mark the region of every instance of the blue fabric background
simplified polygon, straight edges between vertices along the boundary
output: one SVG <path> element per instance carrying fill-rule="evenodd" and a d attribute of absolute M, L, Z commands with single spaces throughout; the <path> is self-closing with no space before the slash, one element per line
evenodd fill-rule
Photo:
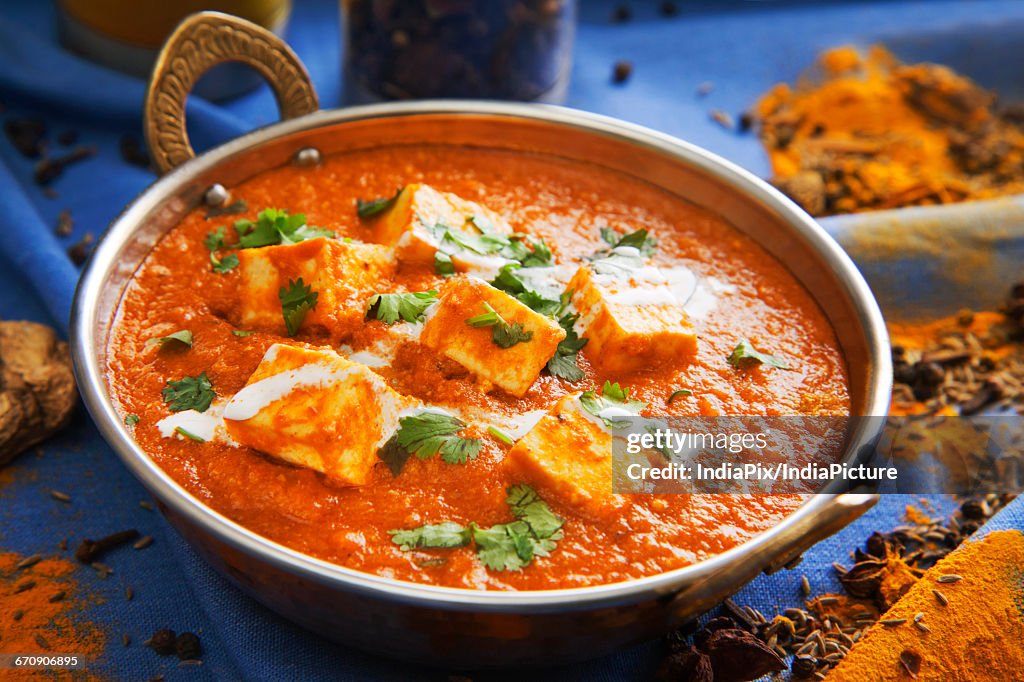
<path fill-rule="evenodd" d="M 116 570 L 105 582 L 81 570 L 83 589 L 104 599 L 86 614 L 105 628 L 110 645 L 95 669 L 118 679 L 146 679 L 162 671 L 169 680 L 283 680 L 444 679 L 445 674 L 386 661 L 318 639 L 277 618 L 213 575 L 155 514 L 137 506 L 147 495 L 109 451 L 86 416 L 79 414 L 71 428 L 9 467 L 12 481 L 0 484 L 0 548 L 26 554 L 55 552 L 62 537 L 76 542 L 132 526 L 157 539 L 142 555 L 123 548 L 104 559 Z M 607 21 L 614 2 L 583 0 L 569 105 L 631 120 L 690 140 L 765 175 L 768 165 L 755 139 L 726 130 L 709 120 L 710 108 L 737 114 L 774 81 L 794 79 L 820 49 L 846 42 L 868 43 L 883 38 L 910 59 L 935 55 L 984 82 L 1014 93 L 1024 80 L 1010 69 L 993 68 L 1000 60 L 979 58 L 998 32 L 1006 45 L 1020 45 L 1004 32 L 1024 21 L 1024 3 L 1012 1 L 856 2 L 680 2 L 683 12 L 673 20 L 659 17 L 656 2 L 634 2 L 634 20 L 618 26 Z M 0 100 L 8 117 L 24 114 L 45 118 L 52 137 L 67 128 L 81 131 L 80 143 L 98 146 L 97 158 L 71 168 L 53 186 L 59 197 L 48 199 L 32 181 L 32 162 L 19 156 L 4 137 L 0 144 L 0 317 L 44 321 L 65 330 L 77 272 L 64 251 L 87 231 L 99 235 L 123 207 L 155 178 L 147 172 L 123 162 L 117 150 L 120 135 L 141 132 L 142 82 L 90 64 L 58 48 L 52 3 L 0 1 Z M 806 573 L 816 591 L 838 589 L 830 563 L 848 561 L 848 550 L 875 529 L 897 524 L 909 499 L 892 495 L 857 523 L 813 549 L 799 569 L 759 578 L 736 599 L 772 614 L 775 604 L 797 602 L 800 576 Z M 325 108 L 340 103 L 338 3 L 325 0 L 297 0 L 287 37 L 309 69 Z M 191 98 L 188 129 L 200 150 L 277 118 L 273 97 L 265 87 L 226 104 L 212 104 Z M 622 680 L 650 678 L 661 648 L 655 642 L 590 663 L 528 673 L 535 680 Z M 206 651 L 203 668 L 182 670 L 139 645 L 157 626 L 201 632 Z M 623 86 L 609 83 L 612 65 L 619 58 L 633 61 L 634 77 Z M 1019 501 L 993 522 L 993 526 L 1024 528 L 1024 506 Z M 62 208 L 71 208 L 75 221 L 74 236 L 60 239 L 52 231 Z M 48 496 L 54 488 L 74 495 L 66 507 Z M 708 80 L 716 86 L 706 98 L 696 96 L 697 86 Z M 473 675 L 477 679 L 514 679 L 523 673 Z M 949 512 L 954 504 L 946 498 L 933 498 L 937 511 Z M 125 603 L 122 590 L 131 584 L 137 599 Z M 121 632 L 132 634 L 134 645 L 121 647 Z"/>

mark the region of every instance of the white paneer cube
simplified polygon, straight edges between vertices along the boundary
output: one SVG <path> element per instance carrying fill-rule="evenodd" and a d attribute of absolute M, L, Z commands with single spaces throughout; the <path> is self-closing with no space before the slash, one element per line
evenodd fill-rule
<path fill-rule="evenodd" d="M 379 243 L 395 247 L 398 259 L 403 262 L 425 263 L 432 264 L 436 253 L 441 245 L 437 237 L 438 226 L 444 226 L 455 232 L 472 236 L 480 235 L 485 231 L 498 234 L 512 234 L 512 229 L 502 217 L 490 209 L 451 193 L 444 193 L 424 184 L 411 184 L 403 188 L 393 206 L 377 220 L 373 233 Z M 463 271 L 471 268 L 479 256 L 468 252 L 465 258 L 454 257 L 457 270 Z"/>
<path fill-rule="evenodd" d="M 392 390 L 383 379 L 365 366 L 346 359 L 329 349 L 276 344 L 270 347 L 246 384 L 225 406 L 223 416 L 228 434 L 237 442 L 292 464 L 321 472 L 336 483 L 355 486 L 368 484 L 380 448 L 396 430 L 401 412 L 419 403 Z"/>
<path fill-rule="evenodd" d="M 515 480 L 533 484 L 545 499 L 557 500 L 592 517 L 600 517 L 615 513 L 624 503 L 625 497 L 613 493 L 613 477 L 612 434 L 598 418 L 586 412 L 579 401 L 580 394 L 573 394 L 562 399 L 521 439 L 506 454 L 505 463 Z"/>
<path fill-rule="evenodd" d="M 239 325 L 244 328 L 258 328 L 282 332 L 285 328 L 279 291 L 291 281 L 300 279 L 318 295 L 316 305 L 306 316 L 303 327 L 319 326 L 331 331 L 341 330 L 363 319 L 366 299 L 378 291 L 394 272 L 393 255 L 390 250 L 379 245 L 325 238 L 319 238 L 288 245 L 279 245 L 238 251 L 241 281 Z"/>
<path fill-rule="evenodd" d="M 575 328 L 579 336 L 590 339 L 582 352 L 605 375 L 617 375 L 666 364 L 676 364 L 694 358 L 697 347 L 697 335 L 683 305 L 698 285 L 696 278 L 687 268 L 660 268 L 648 266 L 619 274 L 597 274 L 590 265 L 578 270 L 568 285 L 572 293 L 572 305 L 580 315 Z"/>
<path fill-rule="evenodd" d="M 471 277 L 457 276 L 447 281 L 441 288 L 438 305 L 425 323 L 421 337 L 421 343 L 459 363 L 482 379 L 517 397 L 524 396 L 566 335 L 565 331 L 554 321 L 534 311 L 516 299 L 480 280 Z M 523 331 L 531 335 L 529 339 L 504 349 L 494 341 L 494 327 L 475 327 L 467 324 L 467 320 L 487 312 L 489 306 L 509 325 L 521 325 Z"/>

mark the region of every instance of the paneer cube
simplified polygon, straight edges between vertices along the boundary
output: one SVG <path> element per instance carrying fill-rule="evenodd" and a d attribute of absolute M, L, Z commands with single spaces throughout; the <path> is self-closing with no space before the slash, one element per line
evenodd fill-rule
<path fill-rule="evenodd" d="M 510 234 L 513 230 L 502 217 L 493 211 L 474 202 L 463 199 L 453 193 L 442 193 L 426 184 L 409 184 L 401 191 L 394 206 L 379 219 L 373 231 L 380 243 L 395 247 L 398 259 L 404 262 L 422 262 L 433 263 L 435 254 L 440 246 L 437 234 L 437 226 L 443 225 L 455 232 L 473 236 L 481 234 L 485 231 L 501 234 Z"/>
<path fill-rule="evenodd" d="M 615 375 L 659 365 L 686 361 L 696 354 L 697 336 L 684 308 L 684 303 L 697 285 L 695 276 L 686 268 L 659 269 L 650 265 L 624 274 L 598 274 L 588 265 L 578 270 L 569 284 L 573 306 L 580 315 L 575 328 L 578 334 L 590 340 L 582 351 L 594 365 L 607 375 Z"/>
<path fill-rule="evenodd" d="M 516 397 L 522 397 L 531 387 L 565 335 L 565 331 L 554 321 L 535 312 L 518 300 L 480 280 L 471 277 L 457 276 L 447 281 L 441 288 L 438 307 L 426 320 L 421 337 L 421 343 L 457 362 L 486 382 L 492 383 Z M 487 312 L 487 305 L 497 313 L 504 325 L 519 325 L 530 338 L 507 348 L 498 345 L 494 337 L 495 330 L 493 326 L 475 327 L 467 324 L 467 320 Z"/>
<path fill-rule="evenodd" d="M 285 329 L 279 292 L 291 280 L 301 279 L 318 295 L 316 306 L 306 315 L 303 327 L 320 326 L 334 332 L 361 320 L 365 314 L 365 302 L 394 273 L 392 251 L 379 245 L 324 238 L 318 238 L 290 245 L 279 245 L 238 251 L 241 281 L 240 310 L 240 327 L 281 331 Z"/>
<path fill-rule="evenodd" d="M 613 493 L 613 453 L 611 433 L 598 418 L 587 413 L 580 404 L 578 393 L 562 399 L 521 439 L 506 454 L 505 463 L 514 478 L 534 485 L 545 499 L 556 499 L 590 516 L 601 516 L 613 513 L 623 505 L 624 497 Z"/>
<path fill-rule="evenodd" d="M 223 415 L 227 432 L 235 441 L 292 464 L 322 472 L 336 483 L 356 486 L 368 483 L 380 448 L 394 433 L 402 411 L 417 406 L 419 401 L 401 395 L 389 387 L 385 380 L 365 366 L 342 357 L 330 349 L 276 344 L 270 347 L 246 384 L 225 406 Z"/>

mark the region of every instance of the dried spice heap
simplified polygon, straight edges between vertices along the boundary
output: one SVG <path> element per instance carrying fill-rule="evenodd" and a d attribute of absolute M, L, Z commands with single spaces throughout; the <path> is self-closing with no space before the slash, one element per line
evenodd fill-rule
<path fill-rule="evenodd" d="M 760 124 L 760 137 L 770 156 L 774 183 L 815 216 L 917 205 L 944 204 L 1024 192 L 1024 111 L 1014 108 L 996 109 L 996 96 L 948 68 L 933 64 L 903 65 L 882 48 L 872 48 L 866 58 L 851 46 L 828 51 L 819 60 L 820 78 L 809 78 L 794 89 L 784 83 L 776 86 L 758 102 L 754 113 Z"/>
<path fill-rule="evenodd" d="M 69 577 L 76 566 L 67 560 L 36 555 L 25 557 L 12 553 L 0 554 L 0 652 L 8 653 L 77 654 L 92 659 L 102 652 L 104 644 L 102 632 L 94 625 L 76 618 L 74 613 L 83 606 L 76 582 Z M 5 679 L 32 679 L 35 673 L 27 670 L 20 674 L 4 670 Z"/>
<path fill-rule="evenodd" d="M 1013 286 L 1002 312 L 966 312 L 953 319 L 922 325 L 892 325 L 894 379 L 893 412 L 899 414 L 954 414 L 972 415 L 988 407 L 1024 404 L 1024 304 L 1024 282 Z"/>

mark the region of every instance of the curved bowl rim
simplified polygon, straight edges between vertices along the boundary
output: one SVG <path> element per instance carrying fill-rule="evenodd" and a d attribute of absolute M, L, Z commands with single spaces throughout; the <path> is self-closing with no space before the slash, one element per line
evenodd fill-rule
<path fill-rule="evenodd" d="M 802 209 L 765 181 L 741 167 L 691 143 L 645 127 L 606 116 L 558 106 L 484 101 L 422 100 L 323 110 L 254 130 L 203 153 L 156 180 L 126 207 L 101 237 L 76 289 L 71 318 L 72 358 L 84 402 L 103 437 L 143 486 L 169 509 L 236 550 L 257 557 L 285 571 L 331 587 L 432 608 L 516 613 L 571 610 L 634 602 L 672 594 L 684 586 L 732 566 L 829 503 L 835 494 L 815 494 L 777 525 L 720 554 L 691 565 L 647 577 L 585 587 L 519 591 L 492 591 L 428 585 L 373 575 L 308 556 L 259 535 L 210 508 L 173 480 L 136 444 L 105 395 L 106 384 L 93 335 L 100 290 L 119 250 L 154 204 L 176 194 L 197 173 L 214 168 L 238 152 L 267 141 L 301 131 L 365 119 L 425 115 L 482 115 L 533 120 L 577 129 L 657 150 L 701 171 L 709 173 L 778 213 L 827 262 L 854 302 L 874 365 L 863 415 L 883 416 L 888 412 L 891 372 L 888 339 L 880 310 L 866 282 L 844 250 Z"/>

